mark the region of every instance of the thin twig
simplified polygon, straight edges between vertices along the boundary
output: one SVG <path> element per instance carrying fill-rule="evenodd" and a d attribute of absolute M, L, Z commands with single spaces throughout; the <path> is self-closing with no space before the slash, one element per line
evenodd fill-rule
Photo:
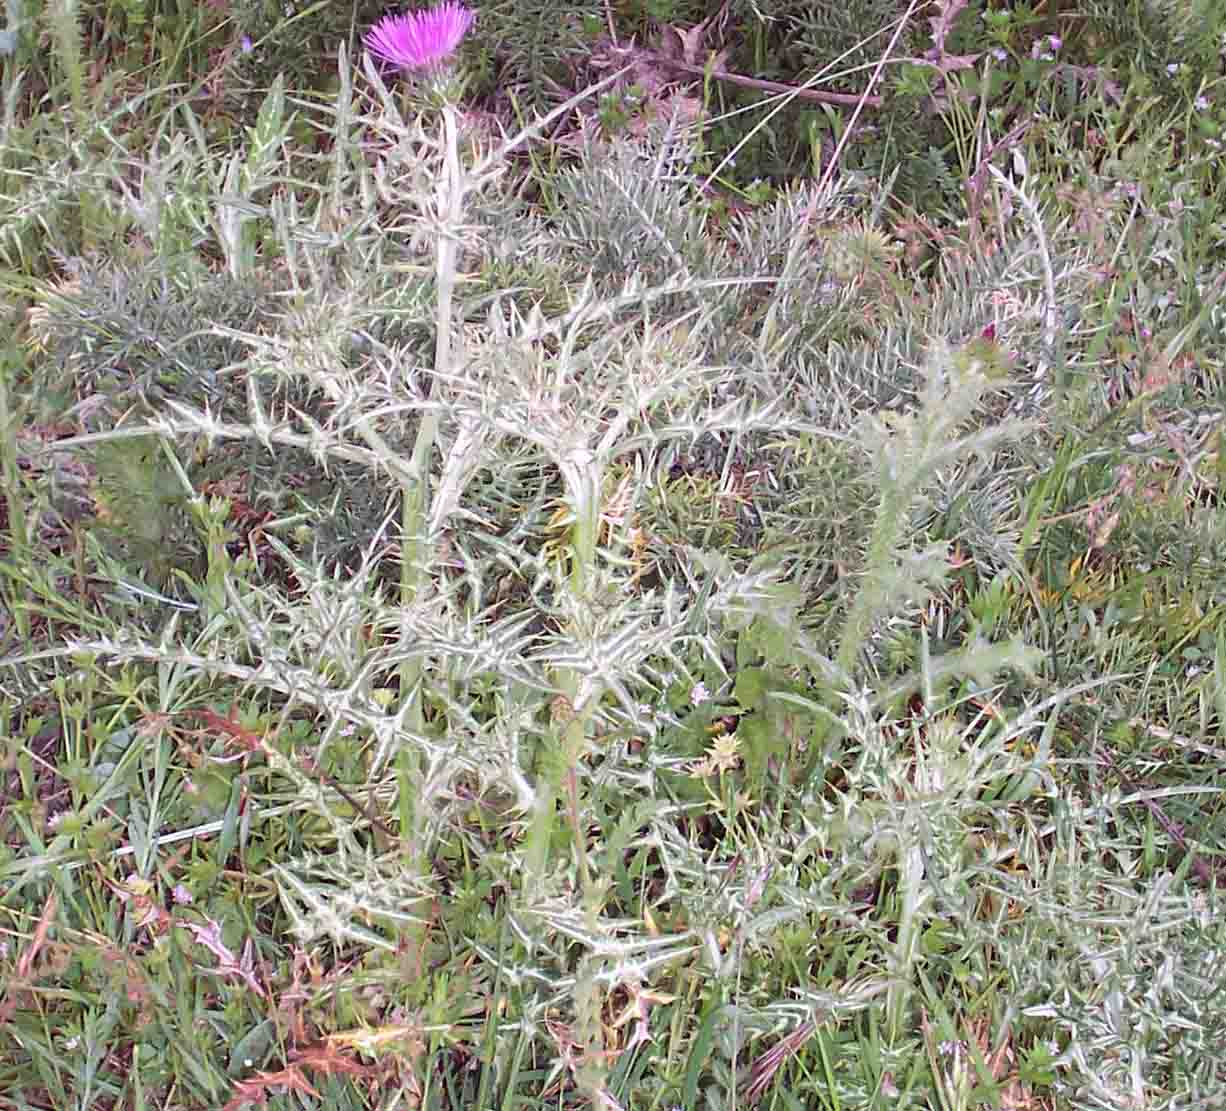
<path fill-rule="evenodd" d="M 921 0 L 912 0 L 898 24 L 885 50 L 875 66 L 866 89 L 860 98 L 844 131 L 800 220 L 798 231 L 803 231 L 814 215 L 819 199 L 823 196 L 839 162 L 840 157 L 854 130 L 859 117 L 869 100 L 869 95 L 879 82 L 881 74 L 911 18 Z M 793 241 L 799 243 L 800 235 Z"/>
<path fill-rule="evenodd" d="M 884 103 L 882 97 L 829 92 L 762 79 L 753 78 L 721 70 L 712 70 L 670 58 L 658 52 L 651 52 L 652 62 L 695 76 L 706 77 L 743 87 L 805 99 L 817 102 L 848 106 L 865 105 L 879 109 Z"/>
<path fill-rule="evenodd" d="M 786 260 L 778 280 L 782 283 L 792 280 L 808 242 L 807 229 L 822 198 L 827 196 L 827 188 L 861 113 L 870 100 L 870 95 L 910 19 L 922 0 L 912 0 L 898 23 L 882 55 L 876 64 L 867 86 L 858 99 L 856 106 L 809 201 L 794 227 Z M 775 336 L 775 315 L 781 303 L 775 300 L 768 309 L 759 335 L 758 344 L 760 350 L 766 351 Z"/>

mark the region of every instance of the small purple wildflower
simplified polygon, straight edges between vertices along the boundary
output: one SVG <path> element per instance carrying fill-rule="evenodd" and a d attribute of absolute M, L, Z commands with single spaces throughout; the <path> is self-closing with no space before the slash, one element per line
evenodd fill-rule
<path fill-rule="evenodd" d="M 437 67 L 451 55 L 474 22 L 474 13 L 460 4 L 448 0 L 431 9 L 424 9 L 401 15 L 388 15 L 379 20 L 367 35 L 365 41 L 366 48 L 379 59 L 399 68 L 412 69 Z"/>
<path fill-rule="evenodd" d="M 1044 61 L 1053 61 L 1055 55 L 1062 47 L 1062 39 L 1055 35 L 1051 35 L 1040 39 L 1036 39 L 1032 44 L 1030 53 L 1033 59 Z"/>

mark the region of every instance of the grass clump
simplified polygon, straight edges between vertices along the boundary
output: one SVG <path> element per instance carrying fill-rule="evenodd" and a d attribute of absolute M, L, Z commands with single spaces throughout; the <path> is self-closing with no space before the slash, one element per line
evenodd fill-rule
<path fill-rule="evenodd" d="M 826 38 L 775 35 L 813 13 L 726 5 L 724 24 L 678 5 L 577 9 L 546 38 L 547 10 L 482 8 L 460 72 L 382 72 L 356 45 L 369 16 L 305 8 L 262 46 L 268 71 L 223 112 L 196 99 L 208 63 L 184 48 L 170 72 L 128 61 L 105 83 L 84 66 L 101 27 L 172 28 L 131 5 L 71 22 L 60 10 L 48 68 L 13 49 L 0 158 L 6 324 L 0 397 L 0 1107 L 936 1107 L 1206 1107 L 1222 1097 L 1219 724 L 1226 698 L 1221 582 L 1221 174 L 1209 128 L 1221 91 L 1209 52 L 1189 46 L 1174 86 L 1150 97 L 1148 54 L 1131 70 L 1110 55 L 1062 101 L 1045 83 L 1075 47 L 1066 6 L 1042 17 L 950 2 L 920 16 L 868 5 L 894 38 L 847 38 L 860 63 L 826 101 L 839 146 L 809 145 L 809 173 L 757 190 L 713 170 L 741 140 L 718 120 L 717 88 L 811 106 L 792 91 L 739 85 L 694 44 L 738 27 L 785 87 Z M 935 196 L 908 179 L 918 150 L 948 182 Z M 205 35 L 252 34 L 237 8 Z M 1105 33 L 1101 13 L 1084 6 L 1083 35 Z M 991 48 L 1020 62 L 1002 85 Z"/>

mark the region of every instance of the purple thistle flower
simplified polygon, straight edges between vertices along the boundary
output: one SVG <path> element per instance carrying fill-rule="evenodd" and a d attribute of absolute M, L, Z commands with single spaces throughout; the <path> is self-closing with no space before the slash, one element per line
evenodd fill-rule
<path fill-rule="evenodd" d="M 452 54 L 474 21 L 474 13 L 461 4 L 448 0 L 431 9 L 425 9 L 401 15 L 388 15 L 378 21 L 365 38 L 366 49 L 379 59 L 396 67 L 408 69 L 435 67 Z"/>

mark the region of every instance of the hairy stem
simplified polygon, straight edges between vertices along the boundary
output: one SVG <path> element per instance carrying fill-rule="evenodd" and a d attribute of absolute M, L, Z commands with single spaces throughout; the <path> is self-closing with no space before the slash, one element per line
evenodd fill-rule
<path fill-rule="evenodd" d="M 421 602 L 430 582 L 428 522 L 430 467 L 440 424 L 436 410 L 423 412 L 412 452 L 409 474 L 402 488 L 401 604 L 406 614 L 401 634 L 404 657 L 400 667 L 400 691 L 405 724 L 416 737 L 422 735 L 426 724 L 421 689 L 422 659 L 409 651 L 408 609 Z M 442 107 L 444 167 L 438 182 L 437 206 L 440 228 L 436 251 L 436 331 L 434 369 L 436 383 L 446 381 L 453 363 L 452 334 L 459 233 L 463 213 L 464 183 L 458 152 L 458 121 L 456 107 L 448 102 Z M 402 834 L 417 843 L 421 811 L 415 804 L 420 782 L 420 767 L 414 750 L 407 746 L 402 753 L 399 770 Z"/>

